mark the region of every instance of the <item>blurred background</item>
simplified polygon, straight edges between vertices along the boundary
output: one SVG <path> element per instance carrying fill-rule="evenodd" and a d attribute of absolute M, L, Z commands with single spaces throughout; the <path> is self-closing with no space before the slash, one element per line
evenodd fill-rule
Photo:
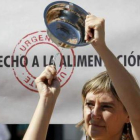
<path fill-rule="evenodd" d="M 50 126 L 49 124 L 48 134 L 46 140 L 85 140 L 85 137 L 82 130 L 80 129 L 82 128 L 77 128 L 76 129 L 75 124 L 51 124 Z M 27 128 L 28 128 L 28 124 L 10 124 L 6 125 L 4 124 L 0 124 L 0 140 L 22 140 L 23 137 L 25 133 Z"/>

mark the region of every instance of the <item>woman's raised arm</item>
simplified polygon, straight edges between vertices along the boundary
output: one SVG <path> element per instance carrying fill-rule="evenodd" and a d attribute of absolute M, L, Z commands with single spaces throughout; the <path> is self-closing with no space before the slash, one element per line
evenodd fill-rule
<path fill-rule="evenodd" d="M 30 124 L 24 137 L 23 140 L 45 140 L 51 116 L 56 102 L 56 100 L 59 94 L 60 90 L 60 84 L 57 78 L 56 77 L 56 70 L 54 66 L 52 64 L 51 66 L 47 66 L 43 72 L 41 74 L 35 81 L 39 92 L 40 98 L 36 109 Z"/>
<path fill-rule="evenodd" d="M 89 41 L 90 40 L 93 38 L 94 38 L 92 44 L 95 49 L 102 59 L 103 60 L 109 75 L 111 79 L 119 97 L 125 107 L 126 108 L 129 115 L 132 126 L 133 135 L 135 140 L 139 140 L 140 138 L 140 90 L 136 82 L 132 76 L 129 73 L 122 65 L 114 55 L 107 47 L 105 41 L 105 29 L 104 31 L 105 24 L 105 20 L 92 15 L 88 15 L 86 19 L 86 28 L 85 26 L 86 33 L 85 40 Z"/>

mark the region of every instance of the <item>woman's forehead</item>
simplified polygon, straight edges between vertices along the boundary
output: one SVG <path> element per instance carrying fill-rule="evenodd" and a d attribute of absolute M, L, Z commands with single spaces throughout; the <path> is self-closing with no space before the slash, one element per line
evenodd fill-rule
<path fill-rule="evenodd" d="M 101 102 L 116 102 L 117 100 L 112 93 L 108 92 L 103 92 L 97 93 L 89 92 L 88 94 L 87 92 L 86 99 L 87 100 L 94 101 L 99 100 Z"/>

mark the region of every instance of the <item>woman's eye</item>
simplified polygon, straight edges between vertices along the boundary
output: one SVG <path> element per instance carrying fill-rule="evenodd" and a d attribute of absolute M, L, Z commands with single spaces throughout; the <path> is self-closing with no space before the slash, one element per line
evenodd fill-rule
<path fill-rule="evenodd" d="M 95 105 L 91 103 L 86 103 L 87 106 L 92 107 Z"/>
<path fill-rule="evenodd" d="M 105 105 L 101 108 L 106 109 L 113 108 L 111 106 Z"/>

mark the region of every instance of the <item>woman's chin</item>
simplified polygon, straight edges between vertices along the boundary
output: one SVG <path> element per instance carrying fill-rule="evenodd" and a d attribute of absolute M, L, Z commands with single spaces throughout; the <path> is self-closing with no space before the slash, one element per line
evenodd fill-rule
<path fill-rule="evenodd" d="M 89 136 L 93 138 L 97 138 L 102 137 L 105 135 L 105 128 L 103 127 L 99 127 L 91 125 L 89 125 L 88 132 Z"/>

